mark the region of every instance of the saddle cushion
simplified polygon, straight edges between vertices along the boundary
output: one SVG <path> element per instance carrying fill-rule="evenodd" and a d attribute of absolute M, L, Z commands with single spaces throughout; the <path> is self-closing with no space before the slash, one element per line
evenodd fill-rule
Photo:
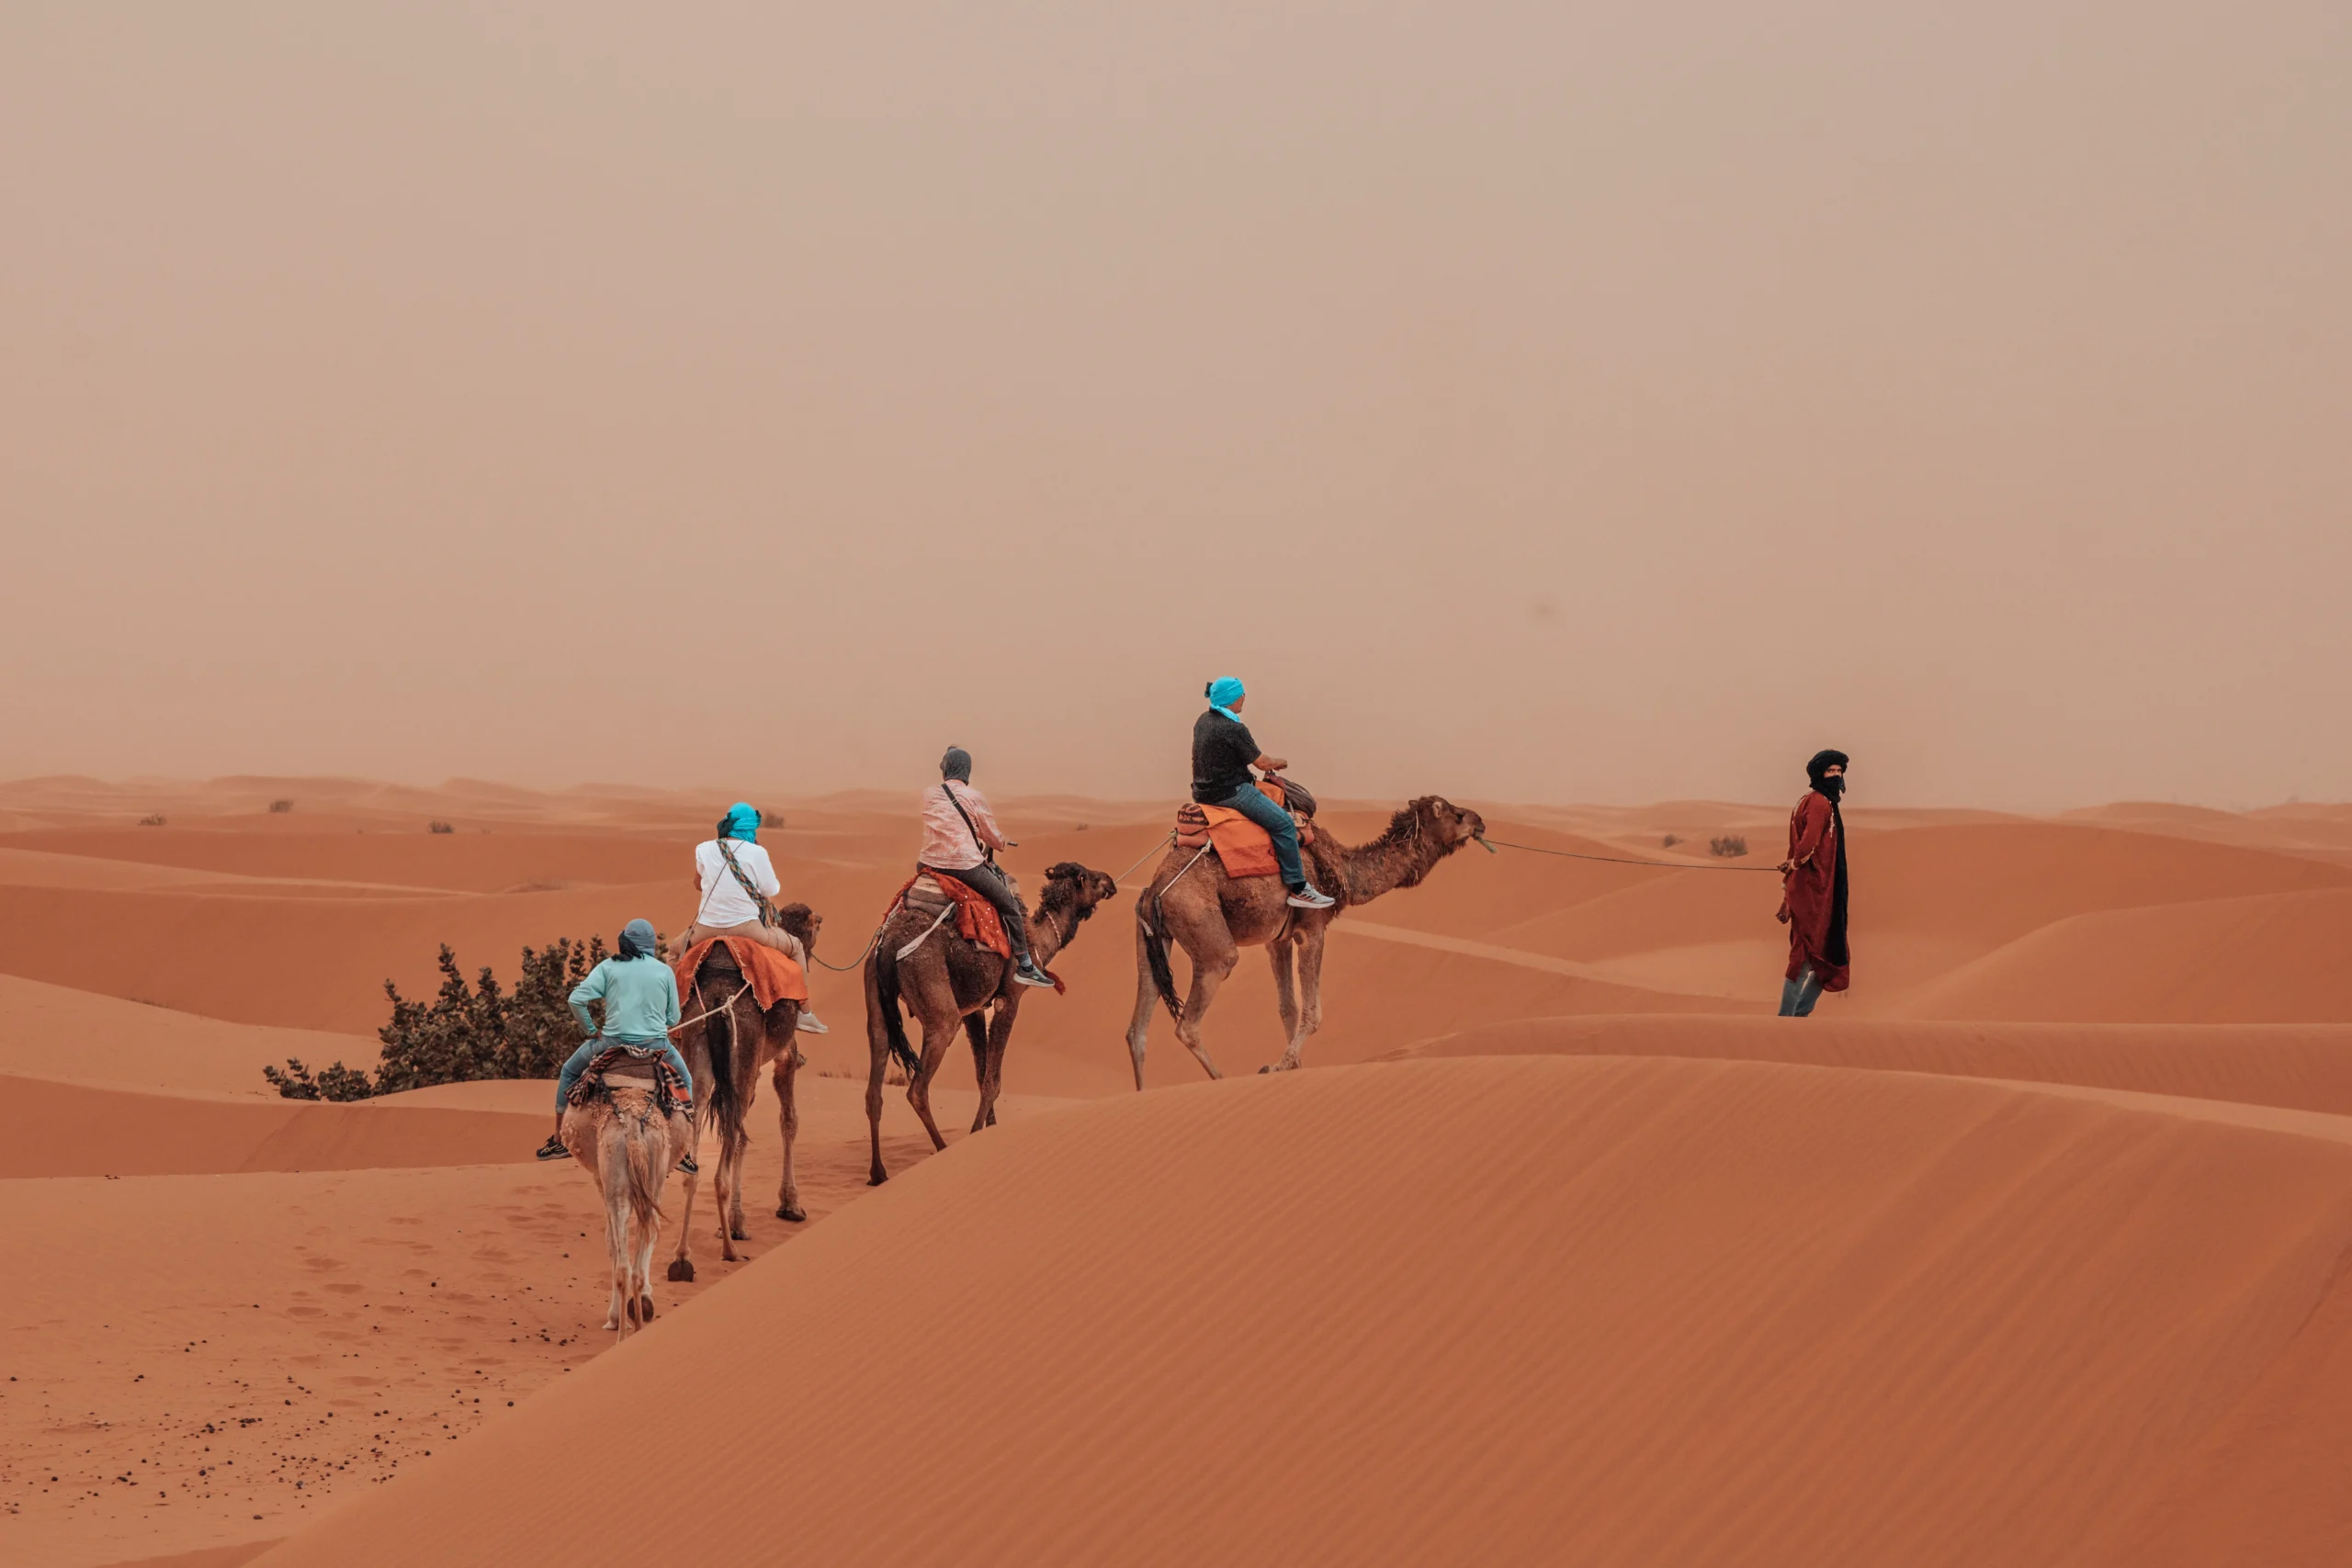
<path fill-rule="evenodd" d="M 959 936 L 987 947 L 1009 960 L 1012 951 L 998 911 L 983 896 L 952 877 L 935 877 L 927 870 L 921 870 L 900 889 L 899 897 L 911 910 L 933 915 L 950 901 L 956 908 L 955 921 Z"/>
<path fill-rule="evenodd" d="M 642 1087 L 649 1078 L 662 1115 L 693 1114 L 693 1102 L 690 1089 L 661 1050 L 616 1043 L 597 1052 L 574 1085 L 566 1102 L 571 1106 L 583 1106 L 606 1090 L 608 1077 L 633 1087 Z"/>
<path fill-rule="evenodd" d="M 785 999 L 805 1004 L 810 999 L 806 976 L 800 965 L 780 951 L 746 937 L 723 936 L 706 939 L 686 951 L 673 964 L 682 998 L 692 990 L 694 980 L 711 947 L 723 942 L 740 972 L 751 982 L 755 999 L 763 1011 Z"/>
<path fill-rule="evenodd" d="M 1233 878 L 1279 874 L 1279 865 L 1269 831 L 1233 807 L 1187 803 L 1179 808 L 1176 826 L 1176 847 L 1182 851 L 1213 843 L 1227 876 Z M 1294 808 L 1291 814 L 1298 830 L 1302 846 L 1314 842 L 1311 822 Z M 1261 781 L 1260 791 L 1281 805 L 1285 797 L 1281 785 Z"/>

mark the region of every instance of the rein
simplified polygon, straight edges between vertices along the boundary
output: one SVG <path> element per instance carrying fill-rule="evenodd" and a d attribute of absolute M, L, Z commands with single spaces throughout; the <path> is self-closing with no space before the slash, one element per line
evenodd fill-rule
<path fill-rule="evenodd" d="M 747 977 L 742 986 L 724 1002 L 682 1021 L 676 1025 L 672 1026 L 673 1032 L 729 1010 L 736 1001 L 751 989 L 751 982 Z"/>

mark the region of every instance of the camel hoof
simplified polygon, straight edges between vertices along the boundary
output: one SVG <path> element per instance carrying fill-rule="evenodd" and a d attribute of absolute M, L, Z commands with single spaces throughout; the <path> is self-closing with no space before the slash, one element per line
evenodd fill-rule
<path fill-rule="evenodd" d="M 745 1241 L 749 1239 L 748 1233 L 741 1229 L 730 1230 L 729 1239 L 736 1241 Z"/>
<path fill-rule="evenodd" d="M 870 1173 L 868 1183 L 869 1187 L 877 1187 L 886 1183 L 888 1179 L 887 1173 L 878 1168 Z"/>
<path fill-rule="evenodd" d="M 776 1218 L 794 1223 L 806 1222 L 807 1216 L 805 1211 L 794 1206 L 780 1206 L 775 1212 Z"/>
<path fill-rule="evenodd" d="M 651 1321 L 655 1315 L 655 1304 L 649 1294 L 640 1298 L 639 1305 L 639 1319 L 640 1323 Z"/>
<path fill-rule="evenodd" d="M 667 1271 L 668 1280 L 674 1282 L 692 1282 L 695 1277 L 695 1268 L 689 1259 L 681 1258 L 673 1261 Z"/>

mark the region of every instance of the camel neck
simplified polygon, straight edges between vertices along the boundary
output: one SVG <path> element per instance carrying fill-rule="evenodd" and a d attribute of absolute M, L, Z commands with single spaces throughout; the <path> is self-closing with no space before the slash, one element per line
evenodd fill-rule
<path fill-rule="evenodd" d="M 1385 839 L 1343 852 L 1348 904 L 1363 904 L 1398 888 L 1414 886 L 1426 875 L 1433 861 L 1418 835 L 1403 842 Z"/>

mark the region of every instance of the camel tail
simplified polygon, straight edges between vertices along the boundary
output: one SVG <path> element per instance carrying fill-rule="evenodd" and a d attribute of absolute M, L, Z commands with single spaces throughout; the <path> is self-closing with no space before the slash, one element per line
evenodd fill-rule
<path fill-rule="evenodd" d="M 1145 951 L 1153 982 L 1172 1020 L 1181 1023 L 1182 1016 L 1182 1004 L 1177 995 L 1169 953 L 1170 937 L 1160 899 L 1156 893 L 1150 899 L 1138 904 L 1137 914 Z"/>
<path fill-rule="evenodd" d="M 669 1164 L 677 1152 L 669 1148 L 666 1130 L 657 1117 L 643 1125 L 626 1143 L 628 1196 L 631 1217 L 649 1248 L 660 1224 L 659 1199 Z"/>
<path fill-rule="evenodd" d="M 912 1049 L 907 1034 L 902 1012 L 897 954 L 878 946 L 875 955 L 878 999 L 889 1050 L 909 1076 L 910 1081 L 919 1075 L 921 1061 Z"/>
<path fill-rule="evenodd" d="M 719 1129 L 723 1149 L 732 1151 L 741 1138 L 744 1109 L 738 1104 L 738 1052 L 743 1048 L 733 1001 L 711 1013 L 706 1022 L 706 1041 L 710 1065 L 710 1084 L 694 1086 L 698 1094 L 706 1090 L 708 1123 Z"/>

